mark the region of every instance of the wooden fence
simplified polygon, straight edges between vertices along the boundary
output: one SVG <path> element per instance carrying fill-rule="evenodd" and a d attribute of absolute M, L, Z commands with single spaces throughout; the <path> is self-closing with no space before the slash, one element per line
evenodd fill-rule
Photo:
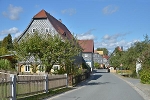
<path fill-rule="evenodd" d="M 83 81 L 89 78 L 90 76 L 90 72 L 87 72 L 83 73 L 84 74 L 73 76 L 75 75 L 68 75 L 68 83 L 70 86 L 74 86 Z"/>
<path fill-rule="evenodd" d="M 10 74 L 2 72 L 0 72 L 0 96 L 1 100 L 16 100 L 18 98 L 22 98 L 26 96 L 29 96 L 41 93 L 47 93 L 49 89 L 51 89 L 63 87 L 67 87 L 68 85 L 72 86 L 77 84 L 84 80 L 85 80 L 90 77 L 90 73 L 85 73 L 81 75 L 76 76 L 68 75 L 46 75 L 48 74 L 42 75 L 22 75 Z"/>
<path fill-rule="evenodd" d="M 0 98 L 3 100 L 9 100 L 9 98 L 12 98 L 12 95 L 10 91 L 11 91 L 11 88 L 10 88 L 12 84 L 12 82 L 9 74 L 1 72 L 0 73 Z"/>
<path fill-rule="evenodd" d="M 16 100 L 16 98 L 21 98 L 27 96 L 34 95 L 39 93 L 48 92 L 49 89 L 57 88 L 62 87 L 64 87 L 68 85 L 67 79 L 67 75 L 16 75 L 12 74 L 0 73 L 0 98 L 3 100 Z"/>

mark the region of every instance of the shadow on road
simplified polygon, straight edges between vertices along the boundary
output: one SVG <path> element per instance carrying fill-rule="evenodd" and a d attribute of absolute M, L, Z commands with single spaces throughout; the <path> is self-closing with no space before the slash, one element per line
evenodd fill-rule
<path fill-rule="evenodd" d="M 101 77 L 103 76 L 101 75 L 91 75 L 91 79 L 89 80 L 96 80 L 100 78 Z"/>
<path fill-rule="evenodd" d="M 101 85 L 111 83 L 109 82 L 90 82 L 86 84 L 84 85 Z"/>
<path fill-rule="evenodd" d="M 90 78 L 87 80 L 78 84 L 77 86 L 83 86 L 88 85 L 90 86 L 95 85 L 99 85 L 108 84 L 111 82 L 96 82 L 96 80 L 97 80 L 103 76 L 102 72 L 103 73 L 110 73 L 106 71 L 108 70 L 106 69 L 101 69 L 99 70 L 93 70 L 93 74 L 91 74 Z M 93 81 L 94 81 L 94 82 L 93 83 Z"/>

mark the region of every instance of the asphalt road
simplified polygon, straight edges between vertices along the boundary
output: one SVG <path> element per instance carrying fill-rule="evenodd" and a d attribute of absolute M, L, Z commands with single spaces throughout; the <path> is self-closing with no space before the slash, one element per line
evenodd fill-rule
<path fill-rule="evenodd" d="M 81 84 L 75 89 L 65 93 L 58 95 L 54 97 L 52 97 L 46 100 L 144 100 L 133 88 L 124 81 L 119 78 L 113 74 L 109 73 L 106 73 L 106 70 L 102 69 L 103 70 L 96 70 L 91 77 L 90 80 Z"/>

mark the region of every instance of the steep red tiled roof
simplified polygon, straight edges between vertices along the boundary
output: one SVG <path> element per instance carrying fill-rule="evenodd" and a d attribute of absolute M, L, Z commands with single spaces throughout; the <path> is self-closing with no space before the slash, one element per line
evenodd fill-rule
<path fill-rule="evenodd" d="M 40 12 L 36 14 L 33 18 L 47 18 L 47 15 L 45 10 L 41 10 Z"/>
<path fill-rule="evenodd" d="M 94 44 L 93 40 L 78 40 L 79 45 L 80 45 L 83 50 L 83 52 L 90 52 L 94 53 Z"/>
<path fill-rule="evenodd" d="M 47 12 L 44 10 L 42 10 L 34 16 L 33 19 L 42 18 L 48 18 L 48 19 L 56 30 L 57 32 L 61 34 L 61 35 L 65 37 L 65 35 L 68 39 L 72 39 L 73 37 L 71 33 L 64 24 L 55 18 Z"/>

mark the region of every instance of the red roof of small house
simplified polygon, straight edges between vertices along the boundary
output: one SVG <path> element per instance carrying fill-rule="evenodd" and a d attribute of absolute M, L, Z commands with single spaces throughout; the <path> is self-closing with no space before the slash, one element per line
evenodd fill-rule
<path fill-rule="evenodd" d="M 117 47 L 119 51 L 123 51 L 121 47 L 117 46 L 119 47 Z"/>
<path fill-rule="evenodd" d="M 103 58 L 109 59 L 109 56 L 107 55 L 103 55 Z"/>
<path fill-rule="evenodd" d="M 63 37 L 68 37 L 66 38 L 70 40 L 73 39 L 73 35 L 71 33 L 63 23 L 55 18 L 47 12 L 44 10 L 42 10 L 33 17 L 31 22 L 27 28 L 24 32 L 20 37 L 18 40 L 18 42 L 25 33 L 30 26 L 30 25 L 34 19 L 46 19 L 47 18 L 58 33 Z"/>
<path fill-rule="evenodd" d="M 83 52 L 89 52 L 94 53 L 94 44 L 93 40 L 78 40 L 79 45 L 80 45 L 83 50 Z"/>
<path fill-rule="evenodd" d="M 98 53 L 97 50 L 94 50 L 94 53 Z"/>

